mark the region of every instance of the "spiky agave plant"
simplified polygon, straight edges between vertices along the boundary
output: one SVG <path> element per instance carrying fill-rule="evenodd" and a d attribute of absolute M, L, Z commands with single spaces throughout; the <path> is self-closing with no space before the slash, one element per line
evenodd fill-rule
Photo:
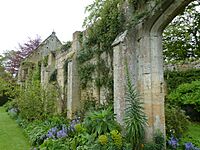
<path fill-rule="evenodd" d="M 126 67 L 126 82 L 127 80 L 126 87 L 126 93 L 125 102 L 126 100 L 125 116 L 124 120 L 126 132 L 126 136 L 127 140 L 131 143 L 132 147 L 133 148 L 139 150 L 137 149 L 141 149 L 141 145 L 144 139 L 145 133 L 145 128 L 147 125 L 147 118 L 144 112 L 143 104 L 141 101 L 141 99 L 136 89 L 132 83 L 130 77 L 128 69 L 128 67 Z"/>

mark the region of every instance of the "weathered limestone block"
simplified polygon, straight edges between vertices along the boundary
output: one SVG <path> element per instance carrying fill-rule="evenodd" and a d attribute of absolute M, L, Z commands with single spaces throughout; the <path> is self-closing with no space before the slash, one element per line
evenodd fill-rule
<path fill-rule="evenodd" d="M 67 95 L 71 92 L 67 93 L 67 86 L 69 86 L 68 83 L 69 75 L 69 71 L 72 71 L 70 70 L 68 71 L 70 64 L 68 61 L 73 57 L 74 54 L 75 53 L 70 50 L 66 52 L 59 52 L 56 54 L 55 69 L 57 69 L 57 80 L 59 96 L 59 110 L 60 112 L 64 111 L 67 107 Z"/>
<path fill-rule="evenodd" d="M 67 94 L 67 116 L 70 118 L 72 118 L 74 114 L 80 107 L 80 84 L 77 65 L 77 61 L 76 59 L 77 55 L 77 51 L 80 50 L 79 36 L 80 32 L 76 32 L 73 34 L 72 51 L 74 53 L 72 58 L 70 60 L 69 58 L 68 67 L 68 77 Z"/>
<path fill-rule="evenodd" d="M 127 73 L 126 69 L 128 69 L 128 75 L 131 79 L 135 87 L 137 84 L 136 75 L 137 67 L 137 63 L 136 54 L 135 50 L 133 46 L 134 43 L 128 42 L 129 41 L 133 41 L 134 37 L 135 36 L 132 36 L 128 35 L 128 31 L 125 31 L 123 34 L 119 35 L 116 39 L 113 44 L 114 48 L 113 55 L 113 64 L 114 88 L 114 113 L 117 114 L 117 121 L 121 124 L 123 125 L 124 114 L 126 106 L 125 98 L 126 88 L 126 79 Z"/>

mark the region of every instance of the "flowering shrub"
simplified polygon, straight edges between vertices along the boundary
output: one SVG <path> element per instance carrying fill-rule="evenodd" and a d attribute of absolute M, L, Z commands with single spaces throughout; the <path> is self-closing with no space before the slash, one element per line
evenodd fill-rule
<path fill-rule="evenodd" d="M 119 125 L 115 126 L 110 126 L 113 128 L 106 128 L 106 130 L 101 130 L 104 132 L 98 132 L 104 134 L 98 134 L 97 129 L 101 129 L 101 125 L 100 127 L 98 123 L 95 124 L 97 126 L 94 126 L 94 122 L 93 120 L 95 115 L 96 117 L 96 121 L 101 124 L 101 119 L 104 120 L 103 119 L 111 117 L 111 118 L 114 116 L 110 116 L 104 115 L 107 117 L 103 117 L 100 115 L 107 114 L 111 114 L 105 111 L 110 111 L 111 110 L 104 110 L 104 111 L 100 110 L 101 111 L 94 111 L 94 114 L 90 114 L 93 112 L 91 112 L 85 117 L 92 120 L 85 120 L 84 118 L 84 121 L 88 121 L 87 123 L 83 122 L 81 123 L 79 118 L 74 119 L 70 122 L 68 126 L 55 126 L 47 131 L 46 135 L 45 133 L 46 138 L 44 142 L 40 145 L 40 149 L 51 150 L 55 147 L 58 148 L 58 143 L 66 146 L 63 146 L 63 150 L 66 149 L 88 150 L 105 150 L 109 149 L 112 150 L 122 150 L 122 149 L 126 150 L 130 149 L 130 145 L 124 140 L 123 139 L 122 135 L 119 130 L 115 129 L 119 127 Z M 104 119 L 105 127 L 107 127 L 106 125 L 114 125 L 112 124 L 114 120 L 108 120 L 110 119 L 105 121 Z M 62 149 L 59 146 L 59 150 Z M 103 125 L 102 128 L 104 127 Z"/>
<path fill-rule="evenodd" d="M 75 127 L 78 129 L 78 126 L 76 127 L 76 125 L 79 125 L 81 124 L 77 124 L 81 121 L 79 119 L 81 118 L 75 118 L 77 119 L 73 119 L 70 123 L 68 127 L 64 124 L 60 126 L 62 127 L 59 129 L 59 127 L 60 125 L 54 127 L 49 130 L 48 131 L 46 135 L 46 138 L 50 138 L 55 139 L 63 138 L 69 136 L 71 133 L 72 135 L 75 130 Z"/>

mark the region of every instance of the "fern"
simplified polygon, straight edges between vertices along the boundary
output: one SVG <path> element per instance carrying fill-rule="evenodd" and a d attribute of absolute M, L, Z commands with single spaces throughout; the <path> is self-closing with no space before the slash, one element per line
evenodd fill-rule
<path fill-rule="evenodd" d="M 126 93 L 125 102 L 126 100 L 125 117 L 124 121 L 125 123 L 126 135 L 127 139 L 131 144 L 133 148 L 138 149 L 140 149 L 140 146 L 144 138 L 145 132 L 145 128 L 147 125 L 147 120 L 146 116 L 144 112 L 143 104 L 140 100 L 140 96 L 131 82 L 127 66 L 126 69 L 126 82 L 127 80 L 126 87 Z"/>

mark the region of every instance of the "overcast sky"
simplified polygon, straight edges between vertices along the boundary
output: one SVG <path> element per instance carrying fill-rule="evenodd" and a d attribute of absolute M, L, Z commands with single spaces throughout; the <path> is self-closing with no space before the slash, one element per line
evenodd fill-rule
<path fill-rule="evenodd" d="M 28 37 L 35 38 L 38 34 L 43 40 L 48 37 L 52 33 L 53 29 L 61 42 L 65 42 L 71 40 L 73 32 L 82 30 L 82 24 L 85 16 L 84 12 L 85 8 L 88 4 L 92 3 L 93 0 L 0 0 L 0 53 L 6 50 L 10 50 L 14 49 L 14 50 L 18 47 L 18 43 L 23 43 L 27 41 Z"/>

